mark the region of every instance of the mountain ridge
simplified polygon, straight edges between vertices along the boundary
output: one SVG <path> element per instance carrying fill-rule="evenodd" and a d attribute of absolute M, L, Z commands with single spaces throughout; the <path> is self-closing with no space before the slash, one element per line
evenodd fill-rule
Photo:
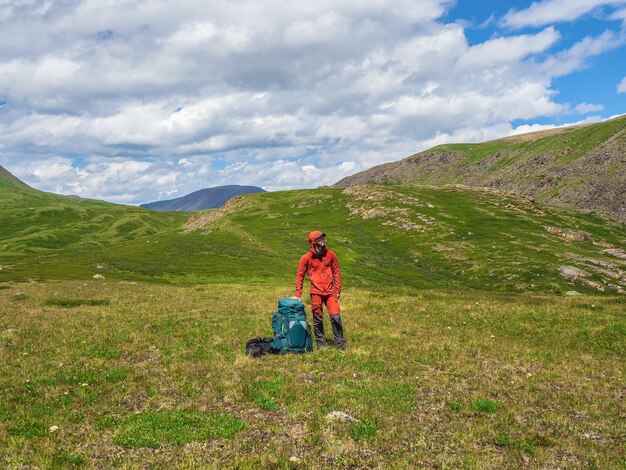
<path fill-rule="evenodd" d="M 202 189 L 174 199 L 157 201 L 152 202 L 140 205 L 140 207 L 152 210 L 159 211 L 191 212 L 196 211 L 217 208 L 221 206 L 228 200 L 241 194 L 245 194 L 265 192 L 262 188 L 255 186 L 229 185 L 220 186 Z"/>
<path fill-rule="evenodd" d="M 626 115 L 599 123 L 535 132 L 474 144 L 450 144 L 440 145 L 397 161 L 376 166 L 345 178 L 335 183 L 334 187 L 346 187 L 362 184 L 398 183 L 403 184 L 444 186 L 458 184 L 473 187 L 498 189 L 533 198 L 548 204 L 562 204 L 579 209 L 598 211 L 620 221 L 626 221 Z"/>

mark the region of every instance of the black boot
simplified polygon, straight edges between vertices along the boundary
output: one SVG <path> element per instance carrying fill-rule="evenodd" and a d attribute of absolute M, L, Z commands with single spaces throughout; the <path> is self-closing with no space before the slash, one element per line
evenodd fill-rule
<path fill-rule="evenodd" d="M 340 314 L 336 314 L 334 315 L 330 315 L 331 324 L 336 346 L 343 351 L 345 348 L 345 342 L 343 332 L 343 328 Z"/>
<path fill-rule="evenodd" d="M 324 332 L 323 319 L 323 315 L 313 315 L 313 321 L 314 331 L 316 342 L 317 349 L 326 346 L 326 341 Z"/>

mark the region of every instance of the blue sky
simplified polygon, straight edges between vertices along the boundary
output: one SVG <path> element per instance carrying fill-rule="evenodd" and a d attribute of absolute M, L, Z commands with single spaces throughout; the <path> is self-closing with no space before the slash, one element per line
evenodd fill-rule
<path fill-rule="evenodd" d="M 553 89 L 558 92 L 557 98 L 558 102 L 577 103 L 595 103 L 603 106 L 602 115 L 607 116 L 626 113 L 626 93 L 617 93 L 616 83 L 619 84 L 626 74 L 626 50 L 623 46 L 614 48 L 588 60 L 586 64 L 574 72 L 555 79 L 552 84 Z M 527 25 L 512 29 L 501 22 L 509 11 L 519 11 L 529 7 L 533 2 L 478 0 L 457 2 L 447 13 L 446 18 L 451 21 L 468 22 L 465 31 L 469 44 L 476 44 L 497 36 L 505 36 L 514 33 L 533 34 L 544 26 Z M 624 5 L 619 2 L 598 2 L 598 5 L 571 21 L 552 20 L 546 23 L 555 25 L 561 35 L 561 39 L 554 49 L 546 52 L 554 52 L 573 45 L 584 37 L 598 36 L 608 30 L 618 31 L 623 28 L 624 19 L 618 16 L 610 18 L 616 12 L 623 11 Z M 559 115 L 557 116 L 543 116 L 527 121 L 516 121 L 517 125 L 524 123 L 530 124 L 535 123 L 559 125 L 571 122 L 571 115 Z M 566 10 L 567 2 L 534 2 L 536 4 L 555 3 L 555 10 L 561 8 L 559 3 L 563 4 L 562 10 Z M 582 4 L 587 3 L 591 6 L 595 2 L 577 2 Z M 577 113 L 582 119 L 586 113 Z"/>
<path fill-rule="evenodd" d="M 162 0 L 74 1 L 26 0 L 0 3 L 0 164 L 29 184 L 44 190 L 133 204 L 180 196 L 201 188 L 225 184 L 259 185 L 269 190 L 315 187 L 333 183 L 349 174 L 447 142 L 476 142 L 539 129 L 596 121 L 626 113 L 626 0 L 451 1 L 445 0 L 280 1 L 276 0 L 181 0 L 176 3 Z"/>
<path fill-rule="evenodd" d="M 609 116 L 626 112 L 626 94 L 617 92 L 616 83 L 620 83 L 626 72 L 625 61 L 626 49 L 621 45 L 590 59 L 576 71 L 553 80 L 552 87 L 557 93 L 558 101 L 566 103 L 595 103 L 603 107 L 602 116 Z M 470 44 L 477 44 L 497 36 L 506 36 L 512 33 L 511 28 L 502 21 L 509 12 L 523 11 L 533 5 L 548 5 L 552 3 L 555 11 L 567 11 L 568 2 L 534 2 L 476 0 L 464 2 L 457 2 L 448 10 L 446 18 L 452 21 L 460 21 L 466 23 L 465 34 Z M 570 20 L 554 18 L 546 21 L 545 25 L 554 24 L 561 34 L 561 39 L 553 51 L 547 50 L 547 54 L 573 46 L 583 38 L 591 36 L 598 36 L 607 31 L 623 30 L 624 18 L 614 14 L 623 11 L 623 2 L 572 2 L 584 5 L 588 3 L 590 9 Z M 571 122 L 572 114 L 553 116 L 539 116 L 529 120 L 515 120 L 515 125 L 536 123 L 550 125 L 562 125 Z M 513 28 L 513 32 L 529 34 L 540 30 L 542 26 L 531 24 Z M 578 112 L 577 115 L 583 118 L 587 113 Z"/>

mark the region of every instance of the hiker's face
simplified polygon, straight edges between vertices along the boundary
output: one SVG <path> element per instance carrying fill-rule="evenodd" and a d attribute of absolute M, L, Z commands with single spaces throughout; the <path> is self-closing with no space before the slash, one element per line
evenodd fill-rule
<path fill-rule="evenodd" d="M 316 247 L 322 248 L 326 245 L 326 241 L 325 237 L 320 237 L 315 240 Z"/>

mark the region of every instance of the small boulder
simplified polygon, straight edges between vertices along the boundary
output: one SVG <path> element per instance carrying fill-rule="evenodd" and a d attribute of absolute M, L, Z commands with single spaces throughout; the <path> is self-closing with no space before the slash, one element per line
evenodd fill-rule
<path fill-rule="evenodd" d="M 604 292 L 605 288 L 601 283 L 589 280 L 585 280 L 588 286 L 592 287 L 601 292 Z"/>
<path fill-rule="evenodd" d="M 617 272 L 609 269 L 594 268 L 594 270 L 598 273 L 608 277 L 611 279 L 617 280 L 619 281 L 625 278 L 624 272 L 622 271 Z"/>
<path fill-rule="evenodd" d="M 579 231 L 564 229 L 559 229 L 559 228 L 547 226 L 543 228 L 548 232 L 556 235 L 569 241 L 592 241 L 592 237 L 590 233 L 583 231 Z"/>
<path fill-rule="evenodd" d="M 387 215 L 386 211 L 380 208 L 373 208 L 363 213 L 362 218 L 365 219 L 369 219 L 374 218 L 383 217 Z"/>
<path fill-rule="evenodd" d="M 93 276 L 93 279 L 105 279 L 105 276 L 101 274 L 97 274 Z"/>
<path fill-rule="evenodd" d="M 618 248 L 610 248 L 612 249 L 607 249 L 603 250 L 603 253 L 622 259 L 626 259 L 626 251 Z"/>
<path fill-rule="evenodd" d="M 583 295 L 576 291 L 568 291 L 563 295 L 568 296 L 578 296 Z"/>
<path fill-rule="evenodd" d="M 359 422 L 359 420 L 341 411 L 333 411 L 326 415 L 326 420 L 330 422 L 334 421 L 347 422 Z"/>

